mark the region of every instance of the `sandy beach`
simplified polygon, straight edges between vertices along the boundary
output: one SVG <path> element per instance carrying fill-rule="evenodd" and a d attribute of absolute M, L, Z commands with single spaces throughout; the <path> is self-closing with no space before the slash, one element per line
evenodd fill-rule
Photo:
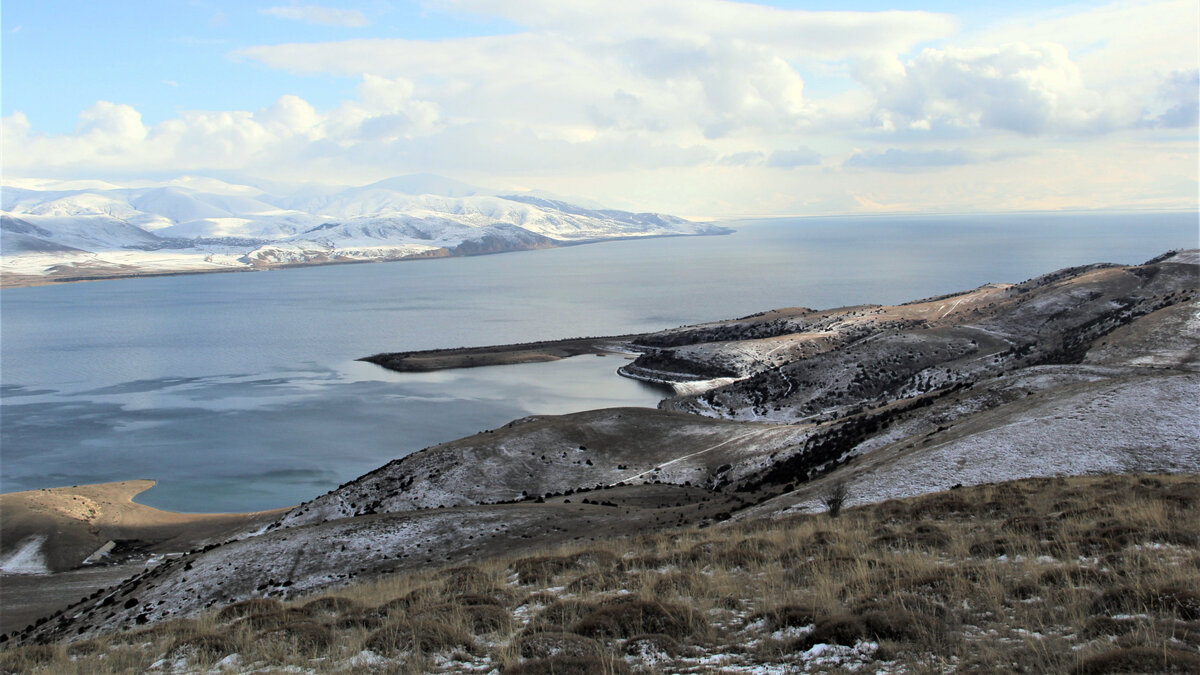
<path fill-rule="evenodd" d="M 272 521 L 288 509 L 249 513 L 195 514 L 170 512 L 135 503 L 132 498 L 155 485 L 153 480 L 131 480 L 118 482 L 43 489 L 0 495 L 0 586 L 3 598 L 0 608 L 0 633 L 21 626 L 23 621 L 40 616 L 140 570 L 152 556 L 184 552 L 225 540 L 240 532 L 256 530 Z M 112 541 L 112 550 L 85 566 L 83 562 Z"/>

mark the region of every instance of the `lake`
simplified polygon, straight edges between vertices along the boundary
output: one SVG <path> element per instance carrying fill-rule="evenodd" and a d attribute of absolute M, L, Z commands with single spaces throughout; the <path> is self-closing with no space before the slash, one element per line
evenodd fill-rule
<path fill-rule="evenodd" d="M 373 353 L 649 331 L 787 306 L 828 307 L 867 303 L 889 304 L 976 287 L 989 282 L 1016 282 L 1066 266 L 1096 262 L 1139 263 L 1171 248 L 1199 247 L 1196 212 L 808 218 L 739 222 L 735 235 L 617 242 L 479 257 L 106 281 L 0 291 L 0 491 L 150 477 L 159 484 L 138 498 L 141 503 L 180 511 L 239 511 L 284 506 L 314 497 L 399 456 L 532 414 L 555 414 L 617 405 L 654 406 L 663 392 L 614 375 L 622 356 L 586 356 L 550 363 L 417 374 L 396 374 L 354 359 Z"/>

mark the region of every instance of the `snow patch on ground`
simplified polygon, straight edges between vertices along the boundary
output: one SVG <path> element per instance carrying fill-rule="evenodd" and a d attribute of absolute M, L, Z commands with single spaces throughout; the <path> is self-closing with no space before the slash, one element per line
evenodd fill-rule
<path fill-rule="evenodd" d="M 884 501 L 948 489 L 956 484 L 973 485 L 1034 477 L 1137 472 L 1190 472 L 1200 465 L 1200 415 L 1196 414 L 1196 401 L 1200 399 L 1200 375 L 1182 374 L 1173 376 L 1155 376 L 1094 383 L 1071 393 L 1028 405 L 1008 404 L 995 412 L 1001 416 L 997 423 L 983 430 L 921 448 L 874 463 L 866 461 L 844 475 L 850 496 L 846 505 Z M 794 505 L 791 510 L 824 510 L 818 498 Z"/>
<path fill-rule="evenodd" d="M 725 377 L 727 378 L 717 378 L 697 381 L 672 383 L 672 387 L 677 395 L 684 396 L 693 396 L 698 395 L 710 390 L 736 382 L 740 378 Z"/>
<path fill-rule="evenodd" d="M 46 540 L 46 536 L 39 535 L 29 537 L 19 544 L 16 549 L 0 562 L 0 573 L 7 574 L 43 575 L 50 574 L 43 554 L 42 547 Z"/>

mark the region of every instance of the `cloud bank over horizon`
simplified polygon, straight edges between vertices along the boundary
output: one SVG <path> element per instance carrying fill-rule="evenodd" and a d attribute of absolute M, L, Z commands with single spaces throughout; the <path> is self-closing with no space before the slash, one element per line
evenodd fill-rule
<path fill-rule="evenodd" d="M 696 215 L 807 214 L 908 210 L 951 211 L 1082 208 L 1196 208 L 1198 17 L 1193 0 L 1078 5 L 1004 16 L 985 25 L 966 26 L 958 16 L 931 11 L 806 11 L 722 0 L 668 0 L 614 5 L 593 0 L 445 0 L 423 4 L 419 11 L 448 25 L 425 36 L 388 37 L 387 16 L 376 4 L 337 10 L 313 4 L 265 6 L 221 22 L 266 23 L 239 40 L 215 46 L 226 69 L 252 71 L 280 83 L 281 90 L 240 92 L 254 106 L 222 110 L 182 108 L 150 120 L 138 101 L 102 98 L 82 107 L 73 130 L 45 131 L 22 108 L 23 90 L 8 91 L 3 127 L 5 174 L 35 177 L 114 179 L 165 174 L 249 175 L 272 180 L 359 184 L 402 173 L 432 172 L 500 188 L 533 187 L 587 196 L 618 207 Z M 20 43 L 5 59 L 5 71 L 20 67 Z M 496 30 L 471 33 L 481 20 Z M 335 81 L 337 96 L 317 91 Z M 281 39 L 252 41 L 269 30 Z"/>

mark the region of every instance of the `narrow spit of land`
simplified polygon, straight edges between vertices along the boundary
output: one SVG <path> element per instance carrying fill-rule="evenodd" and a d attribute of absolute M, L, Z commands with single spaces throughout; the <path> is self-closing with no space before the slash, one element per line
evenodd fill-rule
<path fill-rule="evenodd" d="M 382 353 L 358 359 L 400 372 L 428 372 L 451 369 L 553 361 L 576 356 L 591 354 L 601 356 L 612 354 L 633 352 L 632 344 L 644 334 L 629 334 L 616 336 L 575 338 L 547 341 L 478 347 L 466 347 L 418 351 Z"/>

